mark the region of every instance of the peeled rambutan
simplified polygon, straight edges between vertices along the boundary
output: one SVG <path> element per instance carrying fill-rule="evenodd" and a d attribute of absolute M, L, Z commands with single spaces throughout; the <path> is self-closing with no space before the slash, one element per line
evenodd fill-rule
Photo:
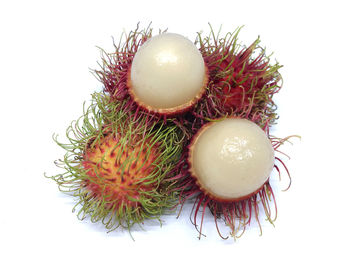
<path fill-rule="evenodd" d="M 125 37 L 124 44 L 120 43 L 116 48 L 115 52 L 107 54 L 103 51 L 101 69 L 95 71 L 96 76 L 104 85 L 104 89 L 110 94 L 113 99 L 120 100 L 126 100 L 131 108 L 138 114 L 146 113 L 156 118 L 162 116 L 166 121 L 166 117 L 178 115 L 189 110 L 202 96 L 205 91 L 208 80 L 208 71 L 203 58 L 196 46 L 188 39 L 178 34 L 163 32 L 156 36 L 152 36 L 152 30 L 149 28 L 143 31 L 139 31 L 138 28 Z"/>
<path fill-rule="evenodd" d="M 102 221 L 108 230 L 113 230 L 120 226 L 129 229 L 135 224 L 140 224 L 146 219 L 158 219 L 166 210 L 174 205 L 174 196 L 171 190 L 172 185 L 164 179 L 173 175 L 174 168 L 177 163 L 182 151 L 181 134 L 176 126 L 148 123 L 145 117 L 135 118 L 132 112 L 128 111 L 123 103 L 112 101 L 107 95 L 95 93 L 93 97 L 93 103 L 79 120 L 71 125 L 67 130 L 68 144 L 57 143 L 67 151 L 64 159 L 57 162 L 58 166 L 63 168 L 66 172 L 52 177 L 58 183 L 60 190 L 73 194 L 78 200 L 75 208 L 79 207 L 78 218 L 83 219 L 90 216 L 92 222 Z"/>
<path fill-rule="evenodd" d="M 207 208 L 212 212 L 219 235 L 226 239 L 221 233 L 217 219 L 222 218 L 230 230 L 231 235 L 235 237 L 240 236 L 239 231 L 243 232 L 254 216 L 259 224 L 259 211 L 262 207 L 269 222 L 273 223 L 276 218 L 277 212 L 273 213 L 271 206 L 271 201 L 276 210 L 276 205 L 273 192 L 269 182 L 271 171 L 275 168 L 280 175 L 280 169 L 278 165 L 282 165 L 290 178 L 288 169 L 279 157 L 275 156 L 281 144 L 291 137 L 280 139 L 271 136 L 252 121 L 235 117 L 217 119 L 204 125 L 203 125 L 193 137 L 189 146 L 188 151 L 182 161 L 180 172 L 173 178 L 177 180 L 177 191 L 180 191 L 179 200 L 181 207 L 188 199 L 196 198 L 193 207 L 193 223 L 199 233 L 199 238 L 203 235 L 202 228 L 205 212 Z M 198 217 L 201 213 L 201 219 L 198 225 Z"/>
<path fill-rule="evenodd" d="M 175 115 L 186 111 L 194 105 L 201 97 L 205 91 L 208 78 L 207 71 L 203 58 L 195 45 L 188 39 L 178 34 L 170 33 L 163 33 L 148 40 L 142 45 L 136 53 L 129 71 L 127 84 L 130 94 L 139 106 L 148 111 L 168 115 Z"/>

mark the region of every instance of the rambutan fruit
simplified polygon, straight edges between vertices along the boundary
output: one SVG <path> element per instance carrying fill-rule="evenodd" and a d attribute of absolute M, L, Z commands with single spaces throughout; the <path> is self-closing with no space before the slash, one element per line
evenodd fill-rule
<path fill-rule="evenodd" d="M 68 144 L 57 143 L 67 151 L 63 159 L 56 163 L 66 171 L 51 178 L 58 183 L 60 190 L 70 193 L 78 199 L 75 209 L 79 207 L 78 218 L 83 219 L 90 216 L 92 222 L 101 221 L 110 232 L 120 226 L 129 229 L 135 224 L 141 224 L 146 219 L 160 219 L 161 214 L 174 205 L 174 196 L 171 190 L 172 184 L 164 180 L 173 174 L 173 170 L 178 161 L 182 151 L 181 133 L 176 126 L 148 123 L 145 117 L 135 118 L 132 112 L 128 111 L 122 103 L 110 100 L 107 95 L 96 93 L 93 97 L 93 103 L 79 120 L 73 123 L 67 130 Z"/>
<path fill-rule="evenodd" d="M 274 164 L 274 151 L 272 145 L 263 130 L 254 123 L 245 119 L 230 118 L 221 121 L 208 123 L 196 134 L 191 143 L 189 154 L 190 172 L 192 176 L 196 178 L 196 182 L 203 191 L 215 200 L 222 200 L 226 202 L 241 200 L 246 198 L 258 191 L 267 180 Z"/>
<path fill-rule="evenodd" d="M 205 91 L 208 80 L 208 71 L 203 58 L 197 47 L 188 39 L 178 34 L 163 32 L 160 31 L 158 36 L 152 36 L 152 30 L 149 28 L 143 31 L 139 31 L 138 28 L 125 37 L 125 43 L 117 45 L 115 52 L 108 54 L 103 51 L 101 69 L 95 71 L 96 76 L 104 84 L 104 88 L 115 100 L 126 100 L 136 113 L 145 113 L 152 116 L 162 117 L 165 121 L 167 117 L 177 115 L 187 111 L 200 99 Z"/>
<path fill-rule="evenodd" d="M 79 218 L 91 217 L 92 222 L 101 221 L 110 231 L 120 226 L 130 229 L 134 223 L 141 224 L 145 218 L 157 218 L 173 204 L 175 196 L 179 197 L 181 208 L 186 200 L 195 197 L 193 222 L 201 236 L 205 210 L 209 208 L 214 216 L 217 229 L 222 238 L 217 219 L 222 218 L 229 227 L 232 236 L 237 237 L 239 230 L 246 227 L 254 216 L 259 224 L 259 209 L 263 208 L 268 220 L 273 223 L 277 213 L 274 196 L 269 182 L 271 170 L 275 169 L 280 174 L 279 165 L 283 165 L 290 179 L 288 169 L 279 157 L 274 156 L 281 144 L 290 138 L 282 139 L 269 136 L 269 128 L 277 121 L 276 107 L 272 97 L 281 89 L 282 80 L 279 70 L 282 65 L 271 63 L 270 58 L 259 44 L 259 38 L 247 47 L 238 43 L 240 28 L 222 37 L 211 32 L 209 36 L 203 36 L 201 32 L 194 43 L 181 35 L 159 31 L 159 35 L 153 37 L 151 27 L 140 31 L 138 26 L 135 31 L 123 35 L 118 45 L 114 43 L 115 51 L 110 54 L 102 50 L 102 62 L 99 70 L 94 71 L 95 75 L 103 84 L 104 94 L 94 94 L 94 103 L 79 121 L 69 127 L 67 133 L 70 144 L 59 144 L 68 152 L 58 165 L 66 169 L 65 173 L 53 177 L 61 189 L 70 192 L 79 199 L 77 205 L 81 207 L 78 213 Z M 198 230 L 197 217 L 201 212 L 201 222 Z M 274 214 L 270 206 L 271 201 L 276 209 Z"/>
<path fill-rule="evenodd" d="M 244 231 L 254 215 L 259 225 L 259 208 L 263 208 L 268 220 L 273 223 L 277 215 L 277 210 L 273 192 L 269 182 L 271 172 L 274 167 L 280 175 L 280 169 L 277 164 L 282 164 L 290 178 L 288 169 L 279 157 L 274 156 L 281 144 L 289 138 L 281 139 L 270 137 L 267 132 L 250 120 L 234 117 L 216 119 L 202 126 L 192 139 L 187 152 L 187 163 L 183 162 L 182 169 L 175 178 L 178 182 L 177 190 L 180 191 L 179 204 L 183 205 L 185 201 L 195 197 L 193 208 L 193 222 L 201 238 L 205 211 L 208 207 L 213 214 L 218 232 L 221 237 L 227 239 L 221 233 L 217 220 L 222 217 L 233 237 L 240 236 L 238 231 Z M 272 202 L 276 210 L 273 214 L 270 204 Z M 197 218 L 201 212 L 201 218 L 199 226 Z"/>
<path fill-rule="evenodd" d="M 221 37 L 220 32 L 216 35 L 211 27 L 211 32 L 208 36 L 204 36 L 199 32 L 196 42 L 208 68 L 209 76 L 209 80 L 206 91 L 201 100 L 196 105 L 191 112 L 194 117 L 192 121 L 192 128 L 200 127 L 205 124 L 208 120 L 220 118 L 228 116 L 234 116 L 248 119 L 253 121 L 261 127 L 273 125 L 278 117 L 275 111 L 277 107 L 273 100 L 273 95 L 279 91 L 282 85 L 282 79 L 278 70 L 283 66 L 277 63 L 273 64 L 270 60 L 270 56 L 266 55 L 265 49 L 259 46 L 260 39 L 255 40 L 251 45 L 247 47 L 238 43 L 238 35 L 241 29 L 239 28 L 233 32 Z"/>

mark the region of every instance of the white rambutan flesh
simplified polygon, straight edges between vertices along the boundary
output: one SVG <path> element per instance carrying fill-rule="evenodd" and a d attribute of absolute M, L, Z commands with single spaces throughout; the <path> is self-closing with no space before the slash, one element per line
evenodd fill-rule
<path fill-rule="evenodd" d="M 183 111 L 190 107 L 199 100 L 205 89 L 208 80 L 206 67 L 202 55 L 194 44 L 188 39 L 181 35 L 172 33 L 163 33 L 148 40 L 139 48 L 134 57 L 129 74 L 128 84 L 129 92 L 138 104 L 151 111 L 163 113 L 174 113 Z"/>
<path fill-rule="evenodd" d="M 223 120 L 210 123 L 201 128 L 194 138 L 190 147 L 189 157 L 190 169 L 192 176 L 196 178 L 197 182 L 201 189 L 213 198 L 223 201 L 231 201 L 244 199 L 254 194 L 259 191 L 268 179 L 271 172 L 274 166 L 274 150 L 270 141 L 264 131 L 254 123 L 246 119 L 234 118 L 228 118 Z"/>

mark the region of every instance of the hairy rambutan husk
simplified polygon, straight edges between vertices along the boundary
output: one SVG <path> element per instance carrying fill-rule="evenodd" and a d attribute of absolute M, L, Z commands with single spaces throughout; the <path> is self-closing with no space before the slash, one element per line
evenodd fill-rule
<path fill-rule="evenodd" d="M 208 68 L 209 74 L 209 80 L 206 91 L 202 98 L 189 113 L 192 115 L 179 121 L 186 123 L 186 127 L 194 133 L 203 125 L 210 120 L 230 116 L 234 116 L 248 119 L 258 124 L 261 128 L 265 128 L 275 124 L 278 117 L 276 113 L 277 107 L 273 100 L 273 95 L 277 93 L 282 87 L 282 77 L 278 71 L 282 66 L 277 63 L 271 65 L 270 56 L 266 55 L 266 50 L 259 45 L 260 39 L 255 40 L 251 45 L 247 47 L 238 43 L 238 34 L 242 28 L 237 29 L 221 38 L 219 33 L 216 35 L 211 27 L 211 32 L 207 37 L 199 32 L 196 42 Z"/>
<path fill-rule="evenodd" d="M 94 93 L 93 102 L 84 112 L 83 116 L 69 126 L 66 133 L 69 143 L 64 144 L 57 141 L 57 135 L 54 139 L 66 152 L 64 158 L 56 162 L 57 166 L 64 168 L 64 172 L 50 178 L 56 181 L 61 191 L 70 193 L 78 200 L 73 210 L 78 209 L 78 218 L 83 219 L 89 216 L 92 222 L 101 221 L 110 232 L 120 226 L 129 230 L 135 223 L 140 224 L 146 219 L 157 219 L 174 205 L 174 197 L 173 184 L 165 180 L 174 175 L 174 169 L 182 153 L 182 134 L 175 125 L 151 124 L 146 116 L 137 116 L 126 107 L 124 103 L 117 101 L 111 101 L 109 96 L 102 93 Z"/>

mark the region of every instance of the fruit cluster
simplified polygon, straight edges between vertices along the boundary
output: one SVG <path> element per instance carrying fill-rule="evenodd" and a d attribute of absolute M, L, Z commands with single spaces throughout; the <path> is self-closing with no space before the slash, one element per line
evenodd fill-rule
<path fill-rule="evenodd" d="M 62 191 L 70 193 L 77 198 L 78 217 L 82 219 L 89 217 L 92 222 L 102 222 L 109 231 L 122 227 L 130 230 L 134 224 L 141 224 L 147 219 L 158 219 L 166 212 L 178 208 L 180 213 L 185 202 L 193 202 L 192 221 L 201 236 L 205 210 L 209 209 L 213 215 L 219 235 L 223 238 L 228 238 L 220 232 L 219 219 L 229 227 L 230 235 L 236 237 L 242 234 L 254 217 L 259 223 L 259 211 L 263 210 L 271 223 L 276 219 L 271 204 L 276 208 L 274 196 L 269 181 L 273 168 L 280 174 L 280 165 L 289 173 L 281 159 L 275 156 L 281 144 L 287 140 L 273 137 L 269 134 L 269 128 L 276 123 L 277 115 L 273 95 L 281 89 L 280 64 L 271 64 L 270 58 L 259 45 L 259 38 L 248 47 L 238 43 L 239 28 L 223 38 L 211 32 L 209 36 L 198 35 L 194 43 L 182 35 L 160 31 L 158 35 L 153 36 L 151 28 L 137 30 L 124 35 L 112 53 L 102 52 L 100 69 L 93 71 L 103 85 L 103 91 L 92 94 L 92 102 L 81 117 L 67 128 L 68 144 L 56 142 L 67 151 L 62 160 L 57 161 L 57 165 L 63 168 L 64 172 L 52 177 Z"/>

